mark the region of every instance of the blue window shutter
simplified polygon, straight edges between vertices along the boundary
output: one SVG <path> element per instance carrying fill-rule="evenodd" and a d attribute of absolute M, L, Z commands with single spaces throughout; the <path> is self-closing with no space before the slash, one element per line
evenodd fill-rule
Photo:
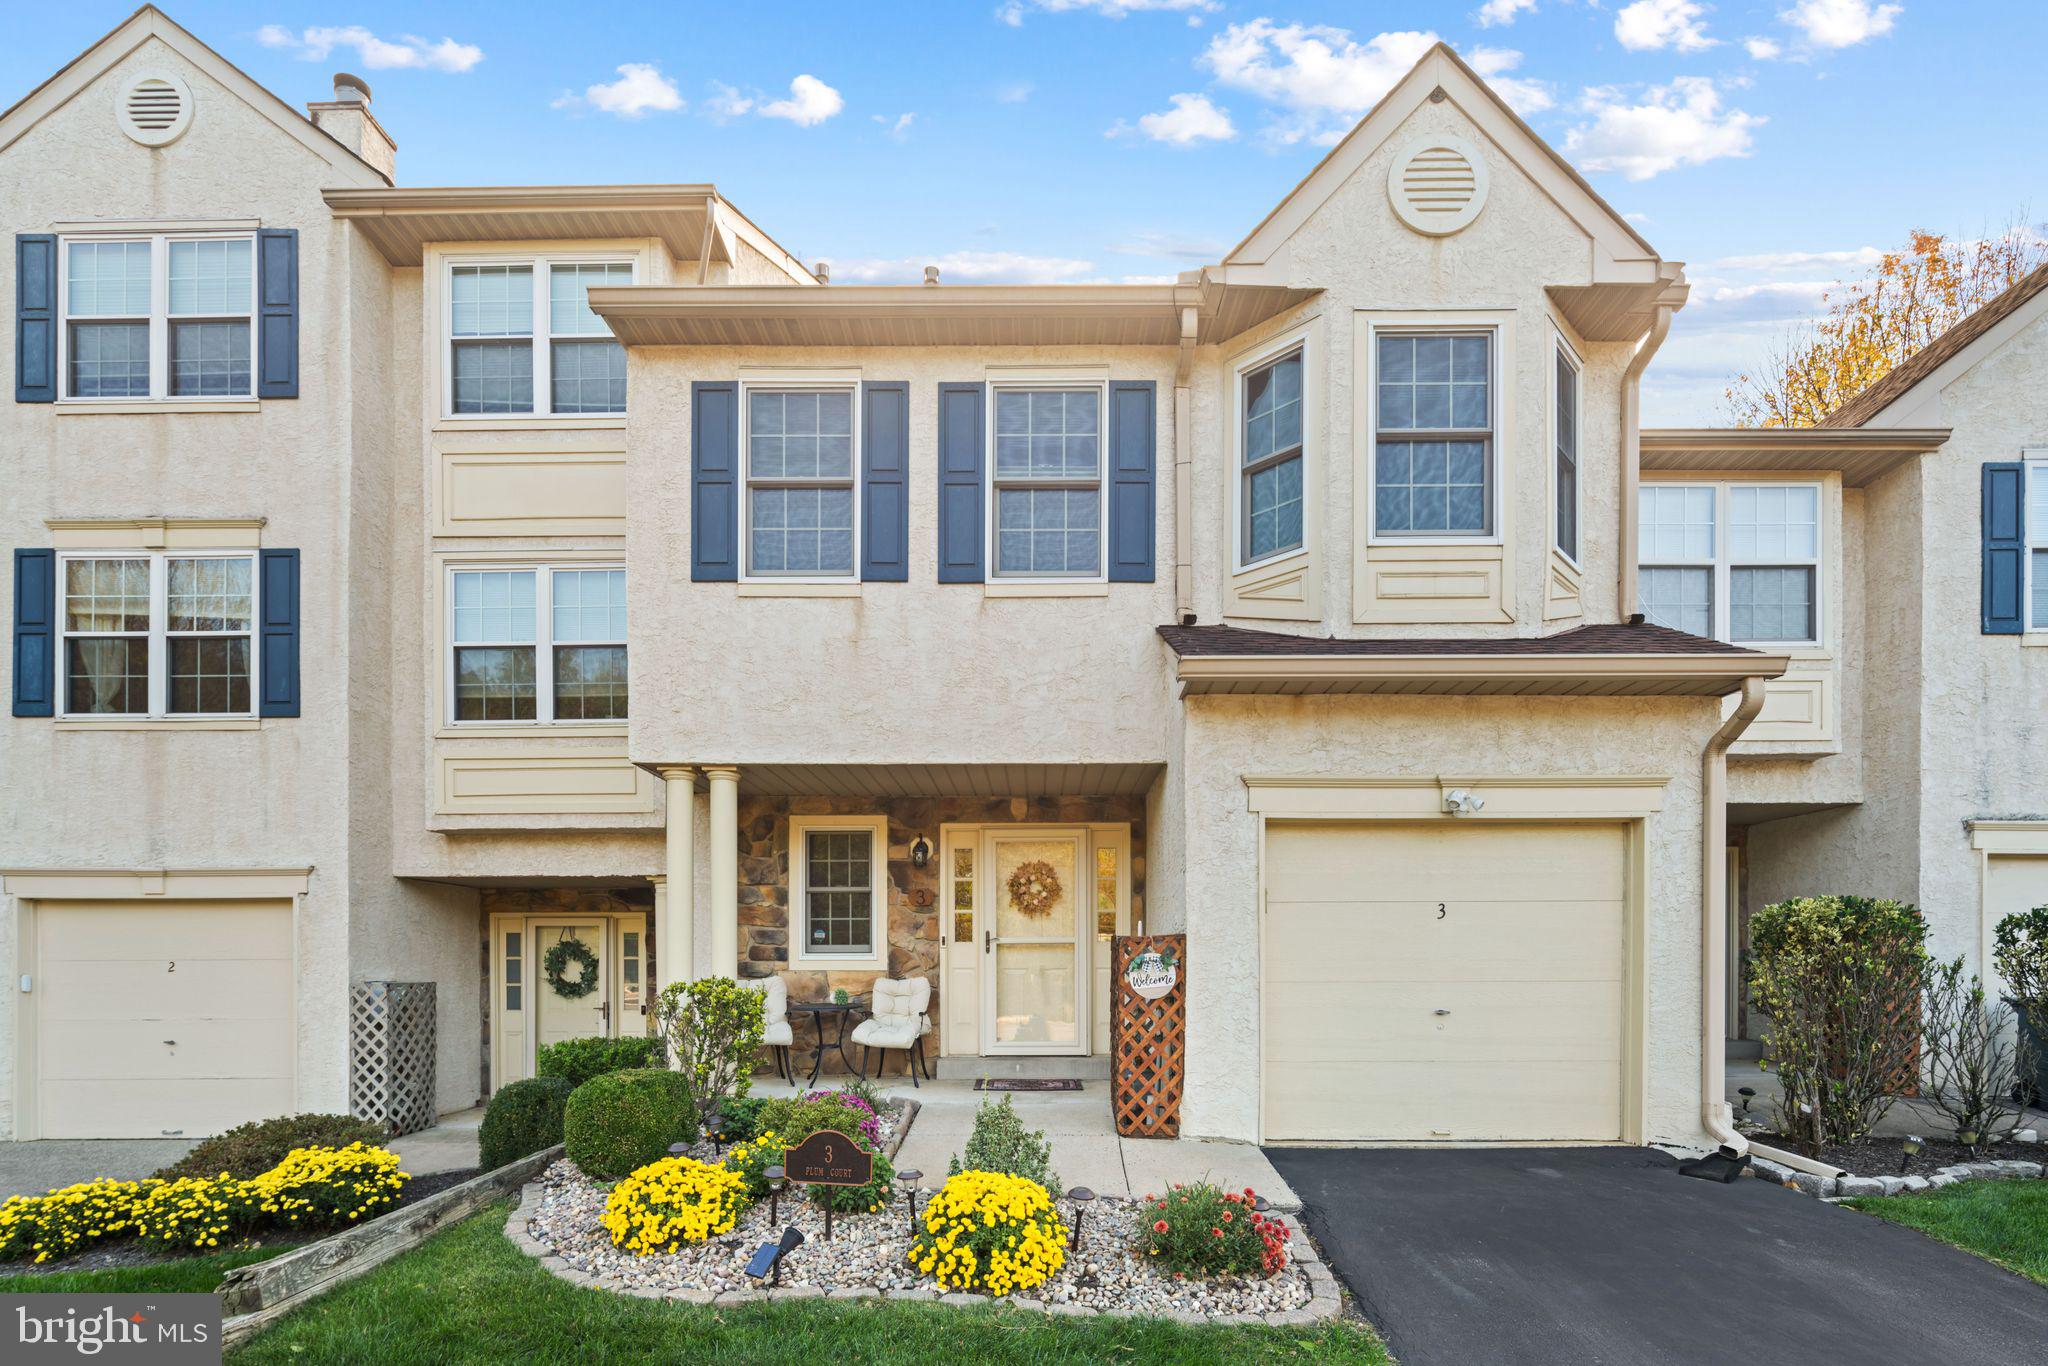
<path fill-rule="evenodd" d="M 1156 384 L 1152 381 L 1114 381 L 1109 387 L 1110 422 L 1107 578 L 1113 582 L 1152 582 L 1155 576 L 1155 492 Z"/>
<path fill-rule="evenodd" d="M 908 384 L 904 382 L 871 382 L 862 384 L 862 446 L 863 464 L 861 572 L 865 581 L 902 582 L 908 579 L 907 519 L 908 515 Z"/>
<path fill-rule="evenodd" d="M 2019 634 L 2023 632 L 2022 585 L 2024 581 L 2025 530 L 2024 519 L 2024 464 L 2017 462 L 1991 462 L 1982 466 L 1982 576 L 1981 599 L 1982 634 Z"/>
<path fill-rule="evenodd" d="M 17 310 L 16 343 L 16 402 L 54 403 L 56 396 L 56 352 L 57 240 L 54 234 L 17 234 L 16 294 Z"/>
<path fill-rule="evenodd" d="M 265 717 L 299 717 L 301 710 L 300 664 L 300 551 L 293 549 L 264 549 L 260 553 L 261 668 L 259 714 Z"/>
<path fill-rule="evenodd" d="M 986 541 L 983 508 L 984 414 L 985 388 L 981 382 L 939 384 L 939 440 L 938 581 L 944 583 L 978 583 L 984 581 L 984 549 Z"/>
<path fill-rule="evenodd" d="M 49 717 L 54 715 L 56 586 L 54 550 L 41 548 L 14 550 L 14 639 L 12 660 L 14 717 Z"/>
<path fill-rule="evenodd" d="M 692 383 L 692 580 L 700 582 L 733 582 L 738 577 L 738 385 L 732 381 L 700 382 Z"/>
<path fill-rule="evenodd" d="M 258 398 L 295 398 L 299 396 L 299 333 L 298 232 L 292 229 L 266 229 L 258 232 L 259 341 Z"/>

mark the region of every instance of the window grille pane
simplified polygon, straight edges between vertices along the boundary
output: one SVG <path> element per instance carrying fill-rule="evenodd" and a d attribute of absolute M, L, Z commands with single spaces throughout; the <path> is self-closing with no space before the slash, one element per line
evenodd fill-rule
<path fill-rule="evenodd" d="M 998 573 L 1042 575 L 1092 575 L 1100 572 L 1099 497 L 1096 490 L 1005 488 L 997 490 Z"/>
<path fill-rule="evenodd" d="M 1486 444 L 1478 441 L 1381 441 L 1376 449 L 1375 526 L 1382 533 L 1484 533 L 1487 529 Z"/>
<path fill-rule="evenodd" d="M 77 559 L 65 561 L 65 630 L 76 632 L 101 632 L 148 631 L 150 610 L 149 561 L 138 559 Z"/>
<path fill-rule="evenodd" d="M 531 266 L 496 265 L 492 266 L 454 266 L 451 275 L 451 332 L 455 337 L 498 337 L 531 336 L 534 295 Z"/>
<path fill-rule="evenodd" d="M 627 640 L 625 571 L 621 569 L 557 570 L 552 574 L 553 636 L 557 642 L 621 642 Z"/>
<path fill-rule="evenodd" d="M 1811 487 L 1790 486 L 1786 487 L 1736 487 L 1729 490 L 1729 557 L 1733 561 L 1811 558 L 1817 554 L 1817 517 L 1818 491 Z"/>
<path fill-rule="evenodd" d="M 2048 549 L 2037 549 L 2031 552 L 2032 568 L 2032 598 L 2031 625 L 2036 628 L 2048 629 Z"/>
<path fill-rule="evenodd" d="M 1248 529 L 1247 559 L 1256 559 L 1297 547 L 1302 543 L 1302 459 L 1295 457 L 1255 472 L 1248 477 Z"/>
<path fill-rule="evenodd" d="M 67 312 L 74 317 L 146 317 L 151 311 L 151 248 L 149 242 L 73 242 L 67 246 Z"/>
<path fill-rule="evenodd" d="M 536 719 L 535 653 L 532 647 L 498 648 L 463 647 L 455 650 L 456 719 L 462 721 L 528 721 Z"/>
<path fill-rule="evenodd" d="M 253 621 L 253 562 L 246 558 L 174 558 L 167 561 L 167 629 L 173 632 L 249 631 Z"/>
<path fill-rule="evenodd" d="M 872 836 L 866 831 L 819 831 L 806 834 L 806 863 L 807 943 L 811 951 L 867 952 L 871 948 L 872 890 L 871 874 Z"/>
<path fill-rule="evenodd" d="M 850 391 L 753 391 L 749 392 L 749 476 L 755 479 L 797 478 L 852 479 L 852 395 Z"/>
<path fill-rule="evenodd" d="M 173 241 L 168 244 L 169 311 L 172 315 L 203 316 L 246 314 L 252 312 L 253 243 L 246 238 L 197 241 Z"/>
<path fill-rule="evenodd" d="M 626 404 L 626 359 L 623 347 L 614 340 L 551 342 L 552 370 L 551 384 L 553 412 L 561 414 L 624 413 Z"/>
<path fill-rule="evenodd" d="M 147 641 L 139 637 L 72 639 L 67 642 L 66 711 L 73 714 L 140 714 L 148 712 Z"/>
<path fill-rule="evenodd" d="M 69 395 L 80 398 L 147 398 L 150 392 L 148 323 L 75 323 L 70 325 Z"/>
<path fill-rule="evenodd" d="M 2029 540 L 2038 545 L 2048 543 L 2048 461 L 2036 461 L 2029 464 L 2029 507 L 2025 518 Z"/>
<path fill-rule="evenodd" d="M 557 647 L 555 653 L 555 717 L 562 720 L 615 720 L 627 717 L 628 686 L 627 647 L 623 645 Z"/>
<path fill-rule="evenodd" d="M 250 640 L 244 637 L 172 637 L 168 642 L 170 672 L 167 711 L 178 714 L 216 714 L 247 713 L 250 709 Z"/>
<path fill-rule="evenodd" d="M 454 640 L 459 643 L 481 642 L 528 643 L 535 641 L 535 570 L 507 571 L 461 571 L 453 576 Z"/>
<path fill-rule="evenodd" d="M 1100 394 L 1094 390 L 1061 391 L 997 390 L 996 469 L 997 478 L 1095 478 L 1100 470 L 1099 423 Z"/>
<path fill-rule="evenodd" d="M 1563 351 L 1559 349 L 1555 358 L 1556 505 L 1555 514 L 1557 545 L 1563 552 L 1574 559 L 1578 557 L 1578 455 L 1577 373 Z"/>
<path fill-rule="evenodd" d="M 1712 559 L 1715 554 L 1715 489 L 1709 486 L 1644 485 L 1639 491 L 1639 557 L 1644 561 L 1683 559 Z"/>
<path fill-rule="evenodd" d="M 1737 567 L 1731 571 L 1730 594 L 1730 639 L 1734 641 L 1810 641 L 1815 637 L 1814 602 L 1814 570 L 1809 567 Z"/>
<path fill-rule="evenodd" d="M 551 268 L 550 287 L 550 331 L 555 334 L 586 334 L 609 336 L 610 327 L 588 307 L 587 290 L 592 287 L 631 285 L 633 268 L 627 263 L 592 264 L 558 265 Z"/>
<path fill-rule="evenodd" d="M 1713 635 L 1712 570 L 1704 567 L 1660 568 L 1645 567 L 1639 573 L 1639 608 L 1650 623 L 1704 637 Z"/>
<path fill-rule="evenodd" d="M 246 322 L 172 322 L 169 327 L 170 363 L 170 394 L 181 397 L 247 396 L 251 392 L 250 325 Z"/>
<path fill-rule="evenodd" d="M 453 346 L 453 371 L 454 412 L 461 413 L 524 413 L 533 411 L 532 342 L 485 342 L 461 341 Z"/>
<path fill-rule="evenodd" d="M 851 574 L 853 566 L 852 489 L 845 487 L 818 488 L 763 488 L 753 490 L 749 499 L 752 518 L 750 572 L 762 574 Z"/>
<path fill-rule="evenodd" d="M 1301 443 L 1301 357 L 1295 353 L 1245 376 L 1245 413 L 1244 460 L 1249 465 Z"/>

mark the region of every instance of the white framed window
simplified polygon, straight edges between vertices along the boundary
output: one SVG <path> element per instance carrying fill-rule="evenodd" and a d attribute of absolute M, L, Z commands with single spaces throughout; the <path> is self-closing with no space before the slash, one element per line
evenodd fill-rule
<path fill-rule="evenodd" d="M 1821 624 L 1821 487 L 1815 483 L 1682 483 L 1645 483 L 1639 491 L 1639 610 L 1655 624 L 1738 644 L 1810 645 L 1819 643 Z"/>
<path fill-rule="evenodd" d="M 1579 563 L 1581 494 L 1580 489 L 1580 441 L 1581 363 L 1565 338 L 1558 336 L 1553 365 L 1552 439 L 1553 457 L 1553 542 L 1557 549 L 1575 565 Z"/>
<path fill-rule="evenodd" d="M 589 288 L 633 284 L 635 268 L 631 261 L 605 258 L 539 256 L 512 258 L 451 258 L 447 265 L 445 326 L 447 339 L 446 414 L 453 417 L 622 415 L 626 409 L 626 360 L 623 348 L 588 305 Z"/>
<path fill-rule="evenodd" d="M 1497 328 L 1373 329 L 1373 536 L 1383 540 L 1486 539 L 1495 535 Z"/>
<path fill-rule="evenodd" d="M 823 964 L 840 969 L 887 969 L 888 831 L 884 816 L 800 816 L 790 818 L 790 891 L 797 937 L 791 964 Z"/>
<path fill-rule="evenodd" d="M 2025 513 L 2025 527 L 2027 542 L 2026 571 L 2027 630 L 2048 631 L 2048 450 L 2026 452 L 2027 491 Z"/>
<path fill-rule="evenodd" d="M 750 579 L 803 580 L 856 579 L 860 458 L 855 385 L 750 384 L 743 386 L 742 446 L 745 476 L 745 576 Z"/>
<path fill-rule="evenodd" d="M 245 233 L 69 237 L 62 240 L 60 356 L 61 397 L 79 401 L 254 398 L 256 255 L 254 235 Z"/>
<path fill-rule="evenodd" d="M 1237 370 L 1238 436 L 1239 459 L 1237 536 L 1239 569 L 1301 549 L 1304 544 L 1304 420 L 1307 404 L 1304 382 L 1306 344 L 1296 340 L 1280 354 L 1251 361 Z"/>
<path fill-rule="evenodd" d="M 625 569 L 605 564 L 475 566 L 464 564 L 448 568 L 446 713 L 452 725 L 620 721 L 628 716 L 628 686 Z"/>
<path fill-rule="evenodd" d="M 256 716 L 258 577 L 255 551 L 185 552 L 60 552 L 62 715 L 66 717 L 220 718 Z"/>
<path fill-rule="evenodd" d="M 1102 539 L 1104 521 L 1103 422 L 1106 400 L 1104 385 L 995 383 L 990 406 L 989 510 L 989 561 L 996 579 L 1101 581 L 1105 578 Z"/>

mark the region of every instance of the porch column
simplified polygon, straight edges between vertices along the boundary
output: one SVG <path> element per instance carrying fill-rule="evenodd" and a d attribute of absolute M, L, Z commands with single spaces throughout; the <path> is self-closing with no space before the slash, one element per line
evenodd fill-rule
<path fill-rule="evenodd" d="M 689 767 L 666 767 L 658 770 L 665 784 L 666 834 L 666 870 L 664 888 L 660 895 L 657 956 L 662 984 L 690 981 L 694 976 L 694 820 L 695 770 Z"/>
<path fill-rule="evenodd" d="M 705 768 L 710 797 L 711 975 L 738 976 L 737 863 L 738 839 L 738 767 L 722 766 Z"/>

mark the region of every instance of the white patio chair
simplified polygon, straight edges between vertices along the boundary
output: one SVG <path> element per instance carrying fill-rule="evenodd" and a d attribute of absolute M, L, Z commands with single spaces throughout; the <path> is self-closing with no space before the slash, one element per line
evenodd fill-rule
<path fill-rule="evenodd" d="M 779 1076 L 794 1085 L 794 1069 L 790 1054 L 793 1041 L 793 1030 L 787 1014 L 788 992 L 786 983 L 780 975 L 744 981 L 740 984 L 764 995 L 764 1029 L 761 1045 L 770 1050 Z"/>
<path fill-rule="evenodd" d="M 931 993 L 930 980 L 920 977 L 908 979 L 877 978 L 873 983 L 871 1015 L 852 1032 L 852 1041 L 864 1049 L 859 1074 L 866 1079 L 870 1049 L 885 1054 L 891 1048 L 906 1051 L 906 1067 L 915 1088 L 919 1085 L 917 1071 L 922 1064 L 927 1078 L 932 1077 L 924 1053 L 924 1037 L 932 1028 L 926 1015 Z"/>

